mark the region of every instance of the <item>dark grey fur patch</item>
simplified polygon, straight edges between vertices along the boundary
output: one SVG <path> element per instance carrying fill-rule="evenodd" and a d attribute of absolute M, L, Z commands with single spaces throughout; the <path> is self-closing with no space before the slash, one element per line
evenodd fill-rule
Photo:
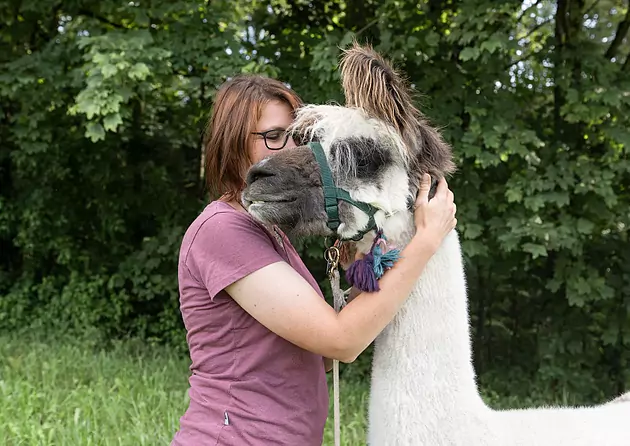
<path fill-rule="evenodd" d="M 330 150 L 331 164 L 338 167 L 334 170 L 341 171 L 345 171 L 344 166 L 354 166 L 357 178 L 362 179 L 376 179 L 379 172 L 389 167 L 392 162 L 392 156 L 390 152 L 390 148 L 384 146 L 371 138 L 363 137 L 349 137 L 334 142 L 331 146 Z"/>

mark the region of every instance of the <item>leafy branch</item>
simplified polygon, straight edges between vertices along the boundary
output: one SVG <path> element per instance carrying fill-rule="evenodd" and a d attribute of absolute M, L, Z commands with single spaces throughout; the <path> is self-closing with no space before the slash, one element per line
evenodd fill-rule
<path fill-rule="evenodd" d="M 539 30 L 544 26 L 553 22 L 553 20 L 551 19 L 542 22 L 533 27 L 522 39 L 527 39 L 534 33 Z"/>
<path fill-rule="evenodd" d="M 595 0 L 591 6 L 584 12 L 584 16 L 588 16 L 596 7 L 600 2 L 600 0 Z"/>
<path fill-rule="evenodd" d="M 540 1 L 541 0 L 537 0 L 527 8 L 524 10 L 522 12 L 517 18 L 517 23 L 520 23 L 521 21 L 528 12 L 529 11 L 533 8 L 536 8 Z"/>
<path fill-rule="evenodd" d="M 518 40 L 527 40 L 534 33 L 539 30 L 544 26 L 553 22 L 553 20 L 548 20 L 540 23 L 535 26 L 523 37 Z M 511 69 L 513 66 L 518 64 L 527 60 L 535 54 L 535 52 L 531 52 L 512 62 L 505 67 L 506 70 Z"/>
<path fill-rule="evenodd" d="M 605 58 L 609 59 L 613 58 L 616 54 L 619 47 L 622 43 L 628 33 L 630 29 L 630 9 L 629 7 L 624 20 L 619 23 L 614 39 L 605 54 Z"/>
<path fill-rule="evenodd" d="M 355 33 L 355 37 L 356 35 L 358 37 L 360 35 L 368 29 L 379 22 L 381 19 L 381 17 L 378 17 L 368 23 Z"/>
<path fill-rule="evenodd" d="M 79 9 L 79 14 L 96 20 L 104 24 L 106 24 L 118 29 L 129 29 L 120 23 L 113 22 L 106 18 L 99 15 L 92 11 L 85 9 Z"/>

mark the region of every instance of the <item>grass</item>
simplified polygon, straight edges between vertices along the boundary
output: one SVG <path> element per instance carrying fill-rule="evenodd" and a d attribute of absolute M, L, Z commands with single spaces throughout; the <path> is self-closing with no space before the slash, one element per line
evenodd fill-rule
<path fill-rule="evenodd" d="M 187 407 L 188 359 L 174 354 L 163 348 L 140 346 L 133 342 L 124 343 L 106 351 L 97 349 L 85 341 L 69 340 L 28 341 L 0 335 L 0 443 L 7 446 L 57 446 L 115 446 L 168 445 L 179 424 L 179 418 Z M 357 445 L 364 444 L 368 386 L 343 381 L 341 386 L 342 436 L 344 445 Z M 331 398 L 330 416 L 326 428 L 324 445 L 333 445 L 332 402 Z"/>
<path fill-rule="evenodd" d="M 169 445 L 188 403 L 188 358 L 162 347 L 147 346 L 139 341 L 125 341 L 107 349 L 97 348 L 97 344 L 83 339 L 57 339 L 35 340 L 0 334 L 0 443 L 4 446 L 120 446 Z M 353 446 L 365 444 L 366 415 L 369 388 L 367 383 L 361 384 L 342 378 L 341 387 L 341 411 L 342 445 Z M 491 408 L 532 407 L 543 404 L 575 404 L 574 395 L 552 395 L 548 390 L 537 391 L 535 383 L 511 388 L 510 394 L 497 393 L 489 389 L 482 389 L 482 395 Z M 331 405 L 324 437 L 324 445 L 333 445 L 332 394 Z M 529 389 L 526 395 L 514 395 L 515 388 Z M 490 379 L 498 389 L 499 379 Z"/>

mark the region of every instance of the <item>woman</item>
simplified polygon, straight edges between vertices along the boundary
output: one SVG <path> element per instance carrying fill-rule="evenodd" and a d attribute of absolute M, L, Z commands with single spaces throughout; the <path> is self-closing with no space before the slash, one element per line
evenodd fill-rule
<path fill-rule="evenodd" d="M 293 111 L 302 104 L 297 95 L 278 81 L 258 76 L 240 76 L 224 84 L 218 91 L 209 125 L 209 137 L 205 146 L 206 174 L 209 188 L 222 197 L 209 204 L 187 230 L 181 246 L 179 265 L 180 302 L 191 357 L 190 406 L 180 421 L 180 428 L 171 445 L 265 445 L 310 446 L 321 445 L 329 405 L 325 365 L 334 359 L 350 363 L 368 346 L 392 319 L 442 240 L 456 226 L 454 197 L 443 179 L 433 200 L 428 201 L 429 180 L 424 178 L 416 203 L 415 217 L 418 233 L 403 252 L 401 260 L 379 280 L 381 291 L 359 294 L 338 314 L 327 304 L 319 287 L 284 234 L 277 230 L 274 235 L 249 215 L 239 201 L 247 169 L 254 163 L 281 150 L 289 150 L 297 145 L 284 131 L 292 121 Z"/>

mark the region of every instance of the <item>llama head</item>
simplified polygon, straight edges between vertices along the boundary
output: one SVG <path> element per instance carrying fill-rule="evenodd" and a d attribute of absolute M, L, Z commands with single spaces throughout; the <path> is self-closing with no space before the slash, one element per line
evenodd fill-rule
<path fill-rule="evenodd" d="M 245 206 L 252 215 L 263 223 L 277 225 L 289 234 L 335 236 L 341 239 L 360 239 L 366 231 L 382 226 L 394 215 L 407 215 L 415 197 L 421 175 L 428 172 L 435 180 L 454 171 L 450 148 L 433 128 L 429 126 L 411 101 L 409 91 L 402 79 L 384 59 L 370 48 L 356 45 L 345 51 L 340 65 L 342 84 L 348 105 L 305 105 L 296 111 L 296 118 L 288 131 L 307 144 L 275 154 L 252 166 L 249 170 L 242 198 Z"/>

